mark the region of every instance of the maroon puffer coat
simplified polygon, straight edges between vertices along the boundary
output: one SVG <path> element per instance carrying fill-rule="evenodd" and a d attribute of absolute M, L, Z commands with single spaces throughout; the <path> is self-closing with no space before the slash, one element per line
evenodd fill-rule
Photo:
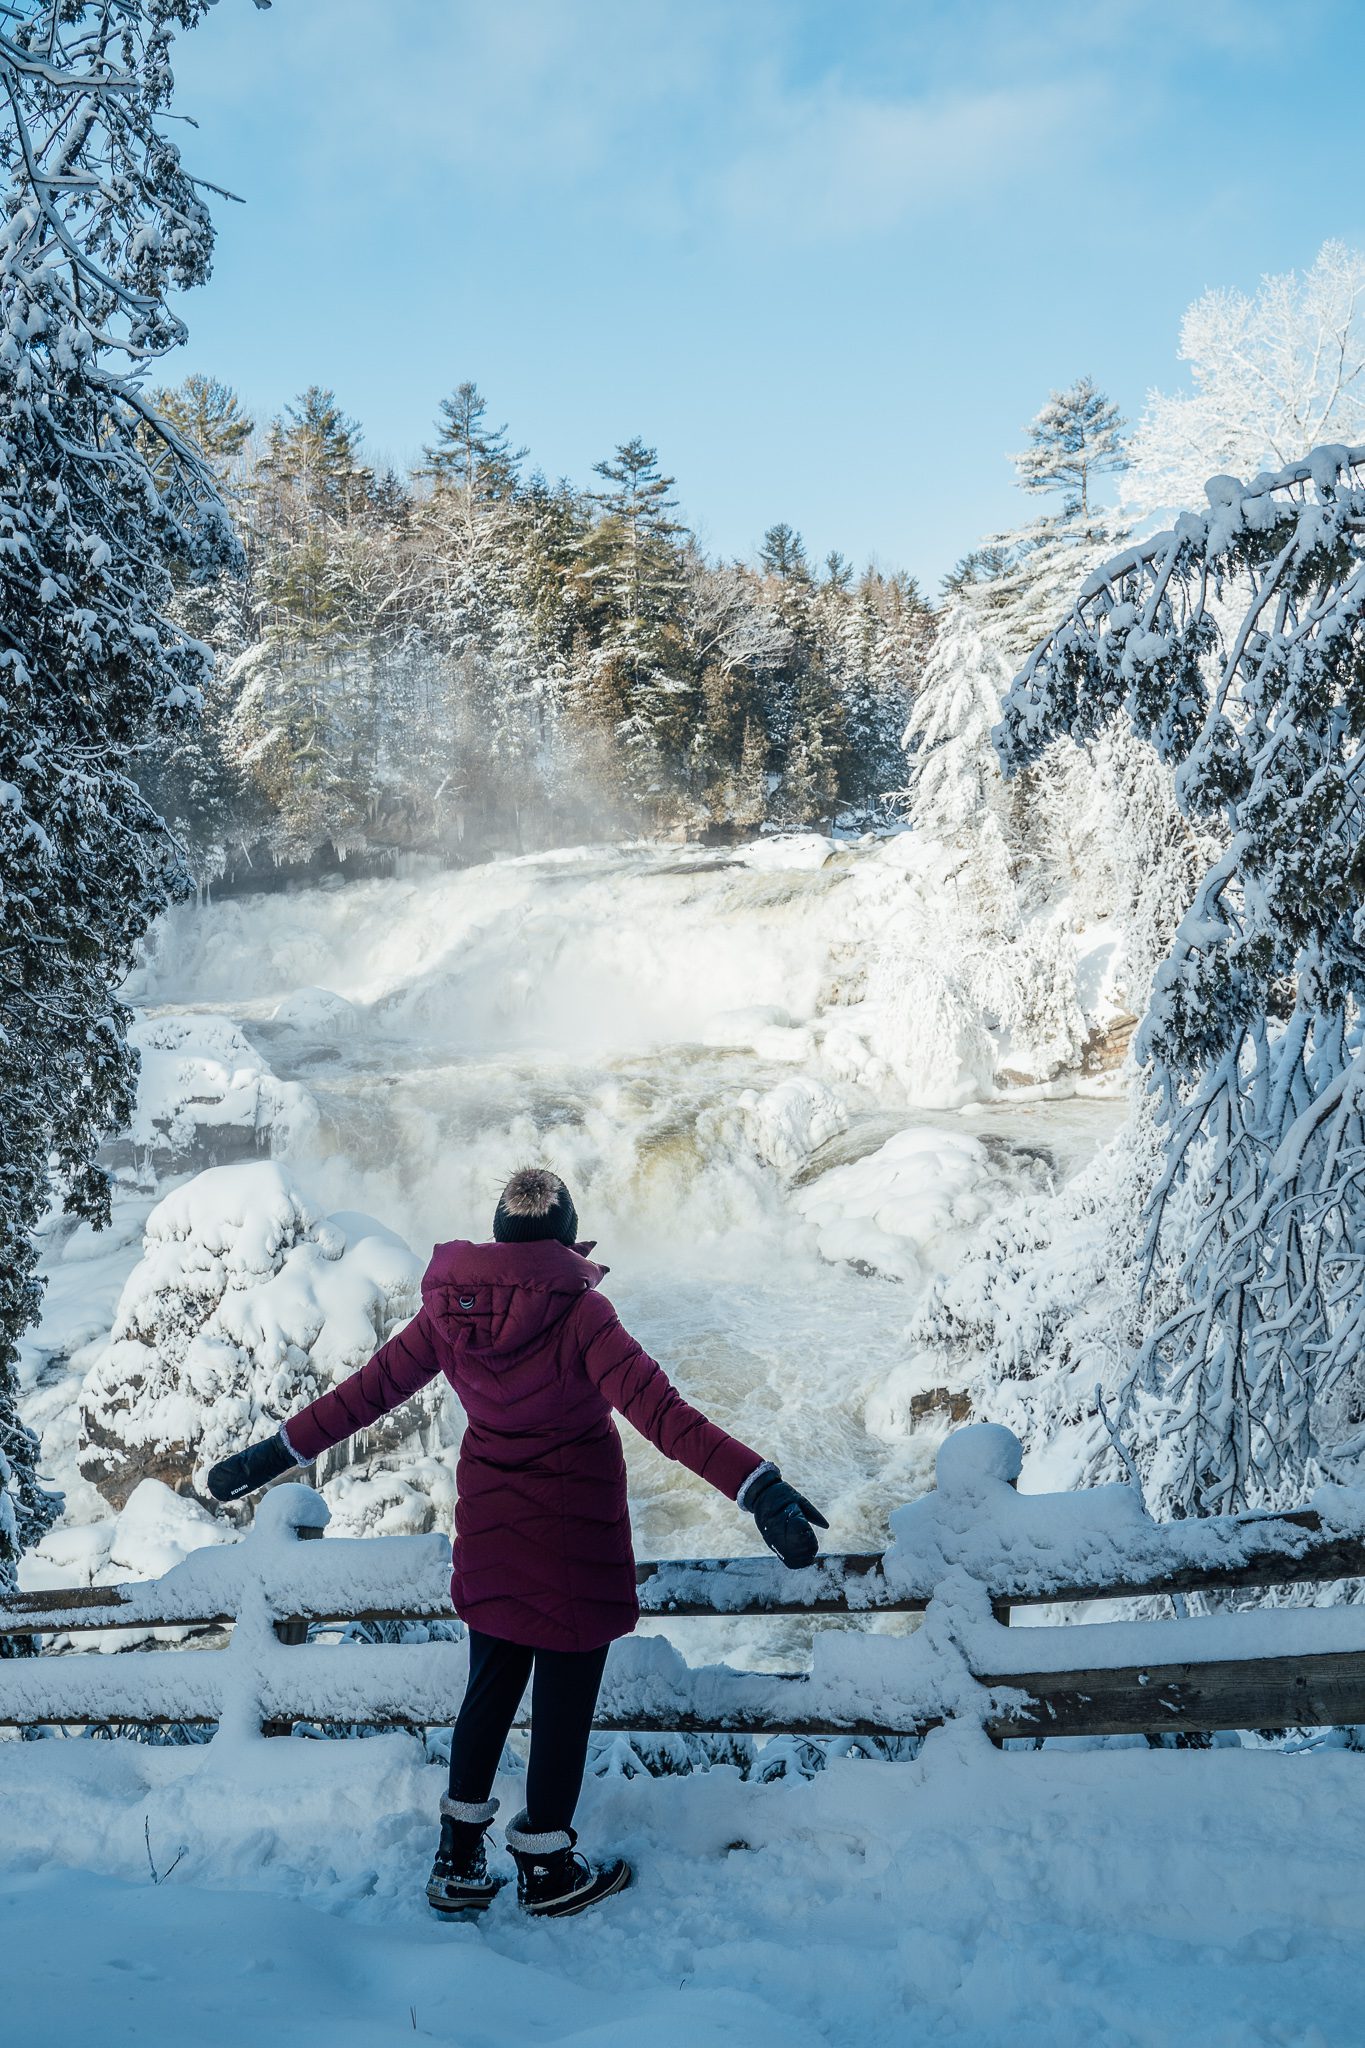
<path fill-rule="evenodd" d="M 551 1241 L 438 1245 L 422 1284 L 423 1305 L 418 1315 L 355 1374 L 287 1421 L 287 1441 L 307 1461 L 379 1418 L 444 1371 L 469 1420 L 459 1455 L 452 1597 L 459 1616 L 484 1633 L 534 1648 L 586 1651 L 632 1631 L 638 1616 L 624 1461 L 611 1409 L 617 1409 L 664 1454 L 684 1464 L 732 1498 L 763 1460 L 684 1401 L 659 1367 L 624 1330 L 608 1300 L 596 1290 L 605 1272 L 580 1250 Z"/>

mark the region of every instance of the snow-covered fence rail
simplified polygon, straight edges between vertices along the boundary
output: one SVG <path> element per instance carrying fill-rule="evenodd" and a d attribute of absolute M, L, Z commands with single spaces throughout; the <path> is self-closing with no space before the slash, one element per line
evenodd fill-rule
<path fill-rule="evenodd" d="M 604 1730 L 913 1735 L 949 1717 L 973 1718 L 993 1737 L 1365 1724 L 1365 1605 L 1266 1608 L 1156 1621 L 1008 1628 L 1010 1608 L 1365 1578 L 1365 1494 L 1323 1487 L 1305 1510 L 1154 1525 L 1128 1486 L 1052 1496 L 1018 1494 L 1019 1444 L 1007 1431 L 981 1424 L 950 1436 L 940 1453 L 938 1490 L 892 1515 L 894 1542 L 884 1555 L 830 1556 L 803 1574 L 764 1558 L 674 1561 L 640 1566 L 641 1607 L 649 1614 L 680 1616 L 923 1613 L 924 1625 L 911 1636 L 825 1631 L 816 1636 L 810 1673 L 789 1676 L 690 1666 L 664 1638 L 636 1638 L 613 1649 L 596 1724 Z M 441 1537 L 320 1540 L 328 1510 L 312 1490 L 294 1483 L 267 1493 L 244 1540 L 198 1551 L 155 1583 L 22 1594 L 0 1607 L 0 1636 L 233 1627 L 227 1648 L 180 1655 L 55 1655 L 0 1661 L 0 1726 L 182 1722 L 270 1734 L 314 1722 L 418 1727 L 449 1724 L 462 1688 L 466 1656 L 462 1642 L 308 1644 L 314 1622 L 449 1619 L 447 1542 Z"/>

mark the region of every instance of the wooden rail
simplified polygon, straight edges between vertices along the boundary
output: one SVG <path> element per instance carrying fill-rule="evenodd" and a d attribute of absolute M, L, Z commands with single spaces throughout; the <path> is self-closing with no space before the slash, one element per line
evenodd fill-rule
<path fill-rule="evenodd" d="M 1057 1497 L 1018 1496 L 994 1468 L 1013 1440 L 986 1425 L 947 1440 L 938 1491 L 895 1517 L 896 1543 L 888 1552 L 830 1556 L 795 1574 L 770 1557 L 659 1561 L 638 1567 L 641 1611 L 655 1617 L 940 1615 L 925 1636 L 818 1632 L 809 1673 L 789 1675 L 690 1666 L 661 1638 L 638 1639 L 613 1653 L 595 1724 L 604 1731 L 833 1735 L 921 1735 L 947 1715 L 972 1710 L 993 1739 L 1365 1724 L 1365 1605 L 1226 1612 L 1192 1620 L 1002 1628 L 1012 1609 L 1365 1580 L 1365 1535 L 1348 1494 L 1341 1505 L 1161 1526 L 1146 1521 L 1124 1488 Z M 293 1484 L 270 1491 L 245 1539 L 198 1552 L 157 1582 L 26 1592 L 0 1606 L 0 1635 L 61 1638 L 38 1657 L 0 1660 L 0 1726 L 216 1724 L 273 1736 L 305 1724 L 423 1728 L 450 1724 L 464 1677 L 464 1645 L 452 1641 L 327 1645 L 306 1640 L 319 1623 L 449 1620 L 448 1545 L 439 1537 L 298 1541 L 321 1536 L 327 1510 L 312 1489 Z M 227 1647 L 183 1654 L 81 1654 L 65 1639 L 98 1631 L 188 1633 L 230 1629 Z M 944 1680 L 943 1641 L 960 1660 L 957 1686 Z"/>
<path fill-rule="evenodd" d="M 795 1574 L 768 1557 L 646 1561 L 636 1567 L 641 1613 L 653 1617 L 786 1616 L 925 1612 L 934 1588 L 908 1586 L 902 1577 L 888 1582 L 883 1552 L 824 1555 L 812 1570 Z M 1036 1574 L 1023 1583 L 1003 1575 L 988 1586 L 992 1599 L 1002 1609 L 1242 1590 L 1365 1579 L 1365 1541 L 1323 1531 L 1321 1517 L 1311 1509 L 1225 1519 L 1230 1530 L 1256 1538 L 1257 1554 L 1222 1564 L 1176 1563 L 1161 1571 L 1097 1581 L 1062 1571 L 1042 1583 Z M 20 1592 L 0 1604 L 0 1635 L 27 1636 L 115 1630 L 224 1627 L 235 1618 L 230 1612 L 209 1609 L 167 1612 L 159 1581 Z M 296 1600 L 278 1625 L 449 1619 L 451 1612 L 444 1568 L 424 1594 L 388 1604 L 339 1607 L 336 1599 Z"/>

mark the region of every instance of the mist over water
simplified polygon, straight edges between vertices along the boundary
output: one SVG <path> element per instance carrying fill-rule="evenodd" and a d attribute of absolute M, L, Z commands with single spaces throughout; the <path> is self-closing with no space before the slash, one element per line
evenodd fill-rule
<path fill-rule="evenodd" d="M 925 1125 L 992 1139 L 986 1189 L 961 1224 L 1039 1175 L 1041 1149 L 1066 1167 L 1106 1135 L 1110 1120 L 1096 1104 L 1046 1103 L 969 1115 L 924 1106 L 903 1019 L 867 979 L 880 929 L 915 885 L 893 843 L 830 852 L 826 842 L 795 842 L 737 857 L 702 849 L 626 848 L 512 860 L 477 869 L 228 901 L 168 918 L 133 997 L 150 1008 L 224 1011 L 242 1023 L 281 1077 L 302 1082 L 318 1102 L 318 1124 L 296 1137 L 287 1164 L 325 1210 L 365 1210 L 402 1234 L 422 1256 L 439 1239 L 489 1236 L 496 1193 L 516 1165 L 545 1161 L 568 1180 L 624 1321 L 699 1406 L 772 1459 L 828 1513 L 833 1547 L 880 1547 L 887 1508 L 929 1484 L 937 1435 L 874 1435 L 866 1424 L 866 1403 L 903 1362 L 916 1289 L 843 1257 L 831 1263 L 799 1204 L 822 1170 L 869 1154 L 899 1130 Z M 752 1546 L 730 1504 L 624 1429 L 640 1555 L 724 1553 Z M 952 1217 L 925 1257 L 953 1255 Z"/>

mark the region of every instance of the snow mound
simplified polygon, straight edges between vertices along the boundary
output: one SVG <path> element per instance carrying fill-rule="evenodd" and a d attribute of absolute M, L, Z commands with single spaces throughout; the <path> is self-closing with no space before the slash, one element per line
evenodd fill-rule
<path fill-rule="evenodd" d="M 128 1033 L 141 1061 L 135 1116 L 129 1130 L 113 1149 L 115 1165 L 130 1163 L 161 1175 L 195 1165 L 205 1166 L 287 1149 L 316 1119 L 312 1097 L 298 1084 L 280 1081 L 234 1023 L 219 1015 L 190 1015 L 137 1019 Z"/>
<path fill-rule="evenodd" d="M 846 1111 L 832 1092 L 818 1082 L 801 1077 L 785 1081 L 767 1091 L 743 1090 L 735 1106 L 746 1137 L 758 1159 L 786 1174 L 794 1173 L 819 1147 L 845 1130 L 848 1120 Z"/>
<path fill-rule="evenodd" d="M 81 1388 L 81 1472 L 117 1507 L 125 1506 L 139 1480 L 153 1476 L 181 1491 L 200 1488 L 207 1465 L 277 1426 L 288 1413 L 361 1364 L 418 1305 L 419 1263 L 395 1234 L 359 1215 L 324 1220 L 279 1165 L 261 1162 L 207 1170 L 166 1197 L 148 1217 L 142 1259 L 124 1286 L 110 1339 L 97 1353 Z"/>
<path fill-rule="evenodd" d="M 821 869 L 838 847 L 838 842 L 824 834 L 803 833 L 766 837 L 734 848 L 730 856 L 733 862 L 761 871 L 808 871 Z"/>
<path fill-rule="evenodd" d="M 110 1584 L 159 1578 L 198 1549 L 230 1540 L 233 1526 L 206 1511 L 198 1502 L 177 1494 L 150 1477 L 135 1486 L 121 1512 L 113 1520 L 55 1529 L 22 1560 L 21 1581 L 27 1591 L 78 1584 Z M 121 1635 L 110 1638 L 116 1647 L 126 1647 L 127 1638 Z"/>
<path fill-rule="evenodd" d="M 356 1005 L 343 996 L 323 987 L 312 986 L 295 991 L 281 1001 L 273 1010 L 271 1020 L 313 1038 L 328 1040 L 354 1035 L 359 1027 L 359 1012 Z"/>
<path fill-rule="evenodd" d="M 899 1133 L 865 1158 L 830 1170 L 798 1194 L 794 1205 L 817 1229 L 821 1253 L 831 1262 L 856 1261 L 888 1276 L 918 1284 L 931 1279 L 941 1263 L 960 1245 L 963 1231 L 977 1224 L 999 1204 L 1002 1176 L 987 1146 L 975 1137 L 932 1128 L 917 1128 Z"/>

